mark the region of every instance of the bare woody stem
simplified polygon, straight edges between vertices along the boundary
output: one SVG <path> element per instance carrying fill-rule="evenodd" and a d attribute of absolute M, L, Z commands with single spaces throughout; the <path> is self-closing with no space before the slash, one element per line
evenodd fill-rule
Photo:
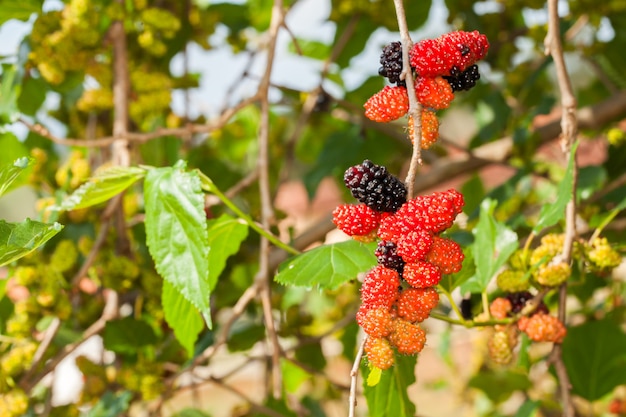
<path fill-rule="evenodd" d="M 405 182 L 407 186 L 409 199 L 414 196 L 414 184 L 418 168 L 422 164 L 421 149 L 422 128 L 421 123 L 422 105 L 418 102 L 415 90 L 415 81 L 411 70 L 409 52 L 413 44 L 412 40 L 410 36 L 406 20 L 406 16 L 403 4 L 403 0 L 394 0 L 394 4 L 401 38 L 403 62 L 403 76 L 405 81 L 409 100 L 409 110 L 408 112 L 410 123 L 413 123 L 413 146 L 412 155 L 409 168 Z"/>
<path fill-rule="evenodd" d="M 547 54 L 551 55 L 554 62 L 561 98 L 562 115 L 561 120 L 561 146 L 567 161 L 575 149 L 574 144 L 577 135 L 578 125 L 576 114 L 577 101 L 574 95 L 569 75 L 566 68 L 560 34 L 560 25 L 558 13 L 558 0 L 548 0 L 548 32 L 544 44 Z M 574 417 L 575 413 L 570 391 L 570 381 L 562 357 L 562 350 L 561 345 L 555 343 L 550 358 L 554 364 L 559 382 L 564 417 Z M 565 219 L 566 223 L 565 236 L 562 256 L 564 262 L 571 263 L 573 244 L 576 232 L 575 226 L 576 208 L 576 189 L 577 167 L 574 154 L 574 179 L 570 200 L 566 206 Z M 566 314 L 567 283 L 563 283 L 559 289 L 559 303 L 558 318 L 565 323 Z"/>

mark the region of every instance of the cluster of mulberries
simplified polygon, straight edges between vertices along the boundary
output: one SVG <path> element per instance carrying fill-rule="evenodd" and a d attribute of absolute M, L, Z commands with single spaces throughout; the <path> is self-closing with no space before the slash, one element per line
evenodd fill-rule
<path fill-rule="evenodd" d="M 550 342 L 561 343 L 566 334 L 566 329 L 563 323 L 557 318 L 550 315 L 547 306 L 541 301 L 531 314 L 520 318 L 516 325 L 500 326 L 495 326 L 495 331 L 488 342 L 489 354 L 492 360 L 496 363 L 503 365 L 510 363 L 513 357 L 513 350 L 517 343 L 517 337 L 520 331 L 525 332 L 531 340 L 538 342 Z M 503 319 L 513 317 L 521 312 L 530 300 L 534 298 L 533 294 L 527 291 L 509 293 L 506 297 L 495 298 L 490 305 L 490 315 L 496 319 Z"/>
<path fill-rule="evenodd" d="M 415 88 L 418 101 L 427 109 L 438 110 L 447 108 L 454 98 L 454 92 L 468 90 L 475 86 L 480 77 L 476 62 L 486 56 L 489 46 L 486 36 L 476 31 L 470 32 L 458 31 L 445 34 L 436 39 L 426 39 L 414 44 L 409 53 L 411 69 L 416 78 Z M 396 86 L 387 86 L 368 100 L 364 105 L 366 117 L 377 122 L 388 122 L 398 119 L 407 113 L 409 108 L 408 95 L 405 81 L 401 78 L 403 70 L 402 47 L 401 42 L 392 42 L 384 47 L 380 59 L 379 74 Z M 422 145 L 424 149 L 428 149 L 437 140 L 432 138 L 433 130 L 428 132 L 429 138 L 424 138 Z M 409 138 L 414 142 L 414 133 L 409 131 Z M 434 131 L 438 134 L 438 124 Z"/>
<path fill-rule="evenodd" d="M 379 264 L 365 275 L 361 289 L 361 305 L 357 314 L 357 322 L 369 337 L 364 348 L 370 364 L 380 369 L 387 369 L 393 365 L 395 352 L 410 355 L 419 353 L 424 347 L 426 336 L 419 324 L 429 317 L 431 311 L 438 303 L 439 297 L 435 287 L 444 275 L 458 272 L 461 268 L 464 257 L 461 246 L 440 234 L 451 226 L 464 205 L 463 196 L 454 189 L 406 200 L 406 190 L 401 181 L 392 175 L 383 167 L 366 160 L 362 164 L 351 167 L 345 172 L 344 181 L 352 194 L 361 204 L 341 205 L 333 212 L 333 221 L 340 230 L 360 241 L 372 241 L 379 239 L 375 254 Z"/>

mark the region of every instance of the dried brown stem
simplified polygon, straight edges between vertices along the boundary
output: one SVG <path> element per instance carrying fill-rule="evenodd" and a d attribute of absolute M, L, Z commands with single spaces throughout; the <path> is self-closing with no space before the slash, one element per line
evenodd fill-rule
<path fill-rule="evenodd" d="M 558 14 L 558 0 L 548 0 L 548 33 L 545 40 L 546 54 L 551 54 L 554 62 L 561 98 L 562 113 L 561 118 L 561 147 L 568 160 L 571 153 L 575 151 L 574 144 L 577 135 L 578 125 L 576 114 L 577 101 L 574 95 L 569 76 L 565 63 L 559 29 L 560 25 Z M 571 387 L 567 371 L 563 362 L 561 352 L 561 345 L 555 343 L 550 358 L 556 370 L 560 388 L 561 399 L 563 407 L 564 417 L 574 417 L 575 413 L 570 391 Z M 573 243 L 576 233 L 575 225 L 576 217 L 576 189 L 577 165 L 573 154 L 574 162 L 574 179 L 571 198 L 566 207 L 565 218 L 566 223 L 564 244 L 562 253 L 563 261 L 567 263 L 571 263 Z M 558 318 L 565 323 L 566 315 L 567 283 L 563 283 L 559 289 L 559 301 Z"/>

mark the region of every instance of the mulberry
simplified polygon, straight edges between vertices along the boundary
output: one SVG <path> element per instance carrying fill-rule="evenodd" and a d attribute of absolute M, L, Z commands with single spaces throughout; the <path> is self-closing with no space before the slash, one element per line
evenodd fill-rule
<path fill-rule="evenodd" d="M 390 122 L 399 118 L 405 115 L 409 108 L 409 101 L 406 87 L 394 86 L 396 87 L 386 86 L 383 89 L 368 99 L 364 105 L 365 111 L 365 116 L 369 119 L 376 122 Z"/>
<path fill-rule="evenodd" d="M 393 319 L 391 313 L 386 308 L 375 308 L 367 310 L 364 314 L 357 315 L 357 322 L 363 329 L 365 333 L 372 337 L 379 338 L 388 336 L 393 331 Z"/>
<path fill-rule="evenodd" d="M 561 343 L 566 334 L 566 329 L 562 322 L 557 318 L 548 314 L 542 313 L 538 313 L 528 317 L 522 317 L 518 322 L 519 329 L 525 332 L 533 341 L 540 342 L 548 342 Z"/>
<path fill-rule="evenodd" d="M 377 212 L 364 204 L 354 205 L 344 204 L 338 206 L 333 212 L 333 223 L 343 232 L 350 236 L 366 236 L 375 230 L 378 226 L 380 218 L 380 213 Z"/>
<path fill-rule="evenodd" d="M 375 255 L 377 258 L 379 264 L 387 268 L 395 270 L 401 273 L 403 270 L 405 262 L 404 261 L 397 251 L 397 247 L 395 243 L 390 241 L 382 240 L 378 242 L 378 245 L 375 251 Z"/>
<path fill-rule="evenodd" d="M 395 362 L 393 349 L 391 347 L 387 339 L 375 338 L 370 337 L 365 341 L 364 351 L 371 365 L 382 370 L 389 369 Z"/>
<path fill-rule="evenodd" d="M 413 355 L 421 352 L 425 344 L 426 340 L 425 332 L 417 324 L 413 324 L 403 319 L 396 319 L 394 322 L 394 329 L 388 339 L 391 345 L 396 347 L 397 351 L 402 354 Z"/>
<path fill-rule="evenodd" d="M 361 289 L 361 301 L 369 308 L 383 307 L 389 310 L 396 300 L 398 295 L 398 288 L 400 285 L 400 279 L 397 271 L 380 266 L 376 266 L 366 274 Z"/>
<path fill-rule="evenodd" d="M 365 204 L 373 210 L 381 212 L 395 212 L 406 202 L 407 190 L 403 183 L 396 177 L 391 174 L 387 171 L 386 167 L 377 165 L 369 160 L 365 160 L 362 164 L 351 167 L 347 169 L 344 175 L 344 183 L 358 201 Z"/>
<path fill-rule="evenodd" d="M 460 245 L 451 239 L 435 236 L 433 239 L 431 248 L 426 257 L 426 260 L 437 266 L 440 270 L 442 274 L 450 274 L 458 272 L 461 270 L 464 254 Z"/>
<path fill-rule="evenodd" d="M 396 304 L 398 316 L 412 323 L 424 321 L 429 316 L 432 309 L 436 307 L 439 301 L 439 296 L 436 290 L 432 287 L 426 288 L 408 288 L 402 291 L 399 296 Z"/>
<path fill-rule="evenodd" d="M 442 275 L 439 269 L 434 265 L 428 262 L 418 261 L 419 262 L 405 264 L 403 273 L 403 277 L 413 288 L 422 288 L 431 287 L 437 285 L 441 279 Z"/>
<path fill-rule="evenodd" d="M 388 78 L 390 83 L 395 83 L 399 86 L 406 86 L 406 83 L 400 79 L 403 69 L 402 47 L 401 42 L 392 42 L 383 48 L 380 58 L 380 62 L 381 66 L 378 71 L 379 75 Z"/>
<path fill-rule="evenodd" d="M 466 90 L 469 90 L 475 86 L 477 82 L 480 78 L 479 70 L 477 65 L 471 65 L 464 71 L 460 71 L 458 67 L 454 66 L 450 71 L 450 75 L 442 77 L 449 83 L 451 87 L 453 92 Z"/>
<path fill-rule="evenodd" d="M 422 229 L 418 229 L 408 232 L 400 237 L 397 242 L 397 252 L 405 262 L 410 262 L 412 263 L 425 260 L 426 256 L 429 252 L 435 238 L 427 231 Z"/>
<path fill-rule="evenodd" d="M 417 96 L 417 99 L 423 106 L 437 110 L 448 108 L 454 97 L 454 93 L 452 88 L 446 80 L 439 76 L 434 78 L 419 78 L 415 87 Z"/>
<path fill-rule="evenodd" d="M 497 276 L 496 281 L 498 287 L 502 290 L 506 292 L 518 292 L 527 290 L 531 286 L 528 278 L 524 272 L 520 270 L 513 270 L 509 269 L 503 271 Z"/>

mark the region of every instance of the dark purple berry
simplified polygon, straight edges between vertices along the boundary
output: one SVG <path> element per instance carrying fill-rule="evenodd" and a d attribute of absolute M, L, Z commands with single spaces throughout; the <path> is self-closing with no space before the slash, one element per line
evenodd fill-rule
<path fill-rule="evenodd" d="M 399 179 L 388 172 L 385 166 L 375 165 L 371 160 L 365 160 L 362 164 L 351 167 L 347 169 L 344 175 L 344 183 L 358 201 L 379 212 L 396 212 L 406 201 L 407 191 L 405 186 Z"/>

